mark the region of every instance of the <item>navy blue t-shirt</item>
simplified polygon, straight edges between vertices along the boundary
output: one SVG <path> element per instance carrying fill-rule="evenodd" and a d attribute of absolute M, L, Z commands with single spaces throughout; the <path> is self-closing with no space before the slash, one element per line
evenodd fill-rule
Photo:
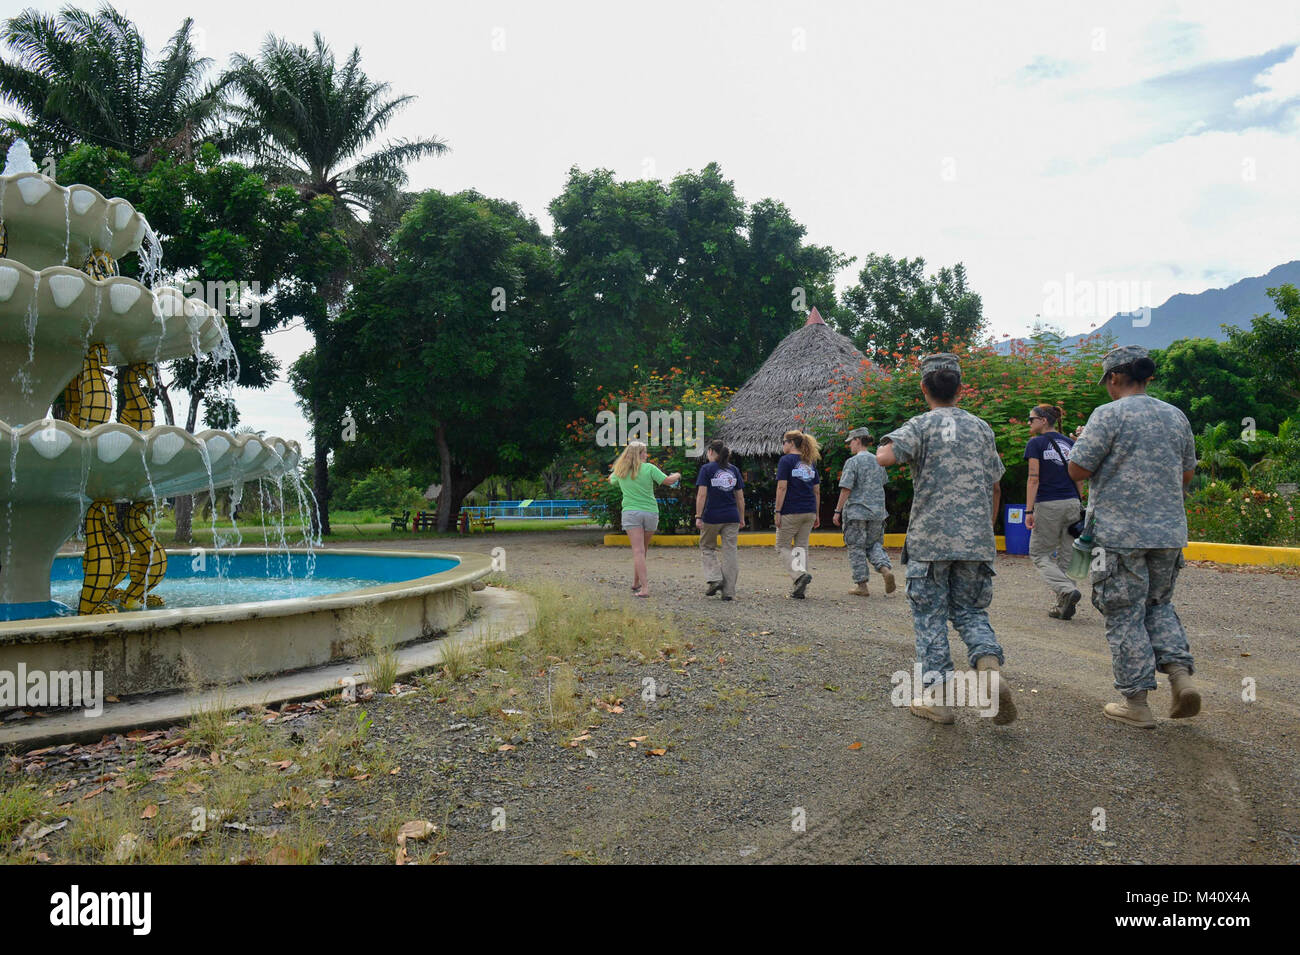
<path fill-rule="evenodd" d="M 1039 459 L 1039 484 L 1036 501 L 1062 500 L 1078 497 L 1076 485 L 1069 477 L 1066 465 L 1074 442 L 1063 434 L 1052 432 L 1032 437 L 1026 447 L 1024 455 L 1025 460 Z M 1066 455 L 1063 462 L 1058 449 Z"/>
<path fill-rule="evenodd" d="M 744 489 L 743 479 L 737 466 L 729 464 L 723 469 L 715 462 L 708 462 L 699 469 L 696 485 L 707 487 L 705 506 L 702 513 L 702 518 L 705 524 L 718 524 L 739 523 L 740 517 L 735 495 L 735 491 Z"/>
<path fill-rule="evenodd" d="M 816 501 L 813 490 L 818 486 L 818 475 L 815 465 L 803 461 L 798 453 L 790 453 L 782 456 L 779 460 L 777 471 L 777 481 L 787 480 L 786 493 L 781 511 L 782 514 L 795 514 L 812 513 L 816 511 Z"/>

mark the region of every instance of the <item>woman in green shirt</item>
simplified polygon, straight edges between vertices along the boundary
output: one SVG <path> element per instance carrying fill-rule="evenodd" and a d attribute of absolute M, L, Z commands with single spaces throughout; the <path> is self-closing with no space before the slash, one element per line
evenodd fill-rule
<path fill-rule="evenodd" d="M 640 597 L 649 597 L 646 555 L 646 548 L 658 525 L 658 507 L 654 495 L 655 484 L 672 486 L 680 482 L 681 476 L 677 471 L 667 476 L 656 466 L 648 461 L 648 451 L 645 442 L 632 440 L 614 463 L 609 480 L 622 491 L 622 526 L 629 538 L 634 560 L 634 595 Z"/>

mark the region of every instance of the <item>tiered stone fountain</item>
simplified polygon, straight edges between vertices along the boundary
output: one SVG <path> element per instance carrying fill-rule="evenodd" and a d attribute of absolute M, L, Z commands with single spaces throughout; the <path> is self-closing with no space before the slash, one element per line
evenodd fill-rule
<path fill-rule="evenodd" d="M 463 621 L 475 602 L 472 585 L 494 567 L 487 555 L 334 549 L 318 554 L 289 548 L 280 526 L 280 548 L 215 550 L 191 561 L 189 552 L 172 555 L 167 601 L 153 592 L 168 567 L 168 557 L 151 532 L 152 512 L 161 498 L 267 478 L 279 485 L 298 482 L 299 447 L 293 442 L 211 430 L 193 434 L 177 427 L 155 426 L 147 392 L 159 361 L 230 350 L 225 322 L 210 306 L 173 288 L 151 288 L 116 273 L 119 258 L 141 254 L 146 278 L 157 275 L 161 251 L 145 220 L 129 203 L 80 184 L 65 187 L 38 173 L 19 142 L 0 173 L 0 684 L 28 675 L 96 671 L 110 695 L 155 694 L 200 684 L 230 684 L 352 660 L 369 646 L 385 644 L 424 654 L 425 639 L 475 624 Z M 58 719 L 23 721 L 27 711 L 2 712 L 0 743 L 44 738 Z M 84 522 L 86 547 L 81 557 L 55 556 Z M 123 398 L 115 416 L 105 369 L 120 368 Z M 52 601 L 52 577 L 68 601 Z M 115 515 L 126 504 L 122 525 Z"/>
<path fill-rule="evenodd" d="M 50 600 L 51 564 L 58 549 L 86 522 L 85 580 L 77 613 L 101 613 L 160 604 L 149 592 L 162 580 L 167 558 L 150 531 L 151 509 L 159 498 L 291 473 L 301 458 L 296 443 L 211 430 L 192 435 L 180 427 L 156 426 L 143 387 L 160 361 L 230 349 L 225 322 L 212 307 L 173 288 L 152 289 L 117 273 L 117 260 L 140 251 L 148 238 L 154 258 L 160 254 L 145 219 L 125 199 L 107 199 L 87 185 L 64 187 L 36 171 L 21 140 L 12 148 L 0 181 L 0 619 L 19 619 L 71 612 Z M 106 367 L 125 368 L 124 399 L 114 423 Z M 124 526 L 117 526 L 114 514 L 118 502 L 129 504 Z M 62 395 L 62 419 L 52 416 L 52 404 Z"/>

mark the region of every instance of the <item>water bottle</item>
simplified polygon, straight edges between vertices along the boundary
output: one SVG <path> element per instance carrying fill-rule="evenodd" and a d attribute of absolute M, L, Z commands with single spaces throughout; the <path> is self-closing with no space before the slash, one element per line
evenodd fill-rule
<path fill-rule="evenodd" d="M 1086 511 L 1084 519 L 1084 531 L 1074 540 L 1071 558 L 1066 573 L 1070 578 L 1081 582 L 1088 579 L 1092 560 L 1093 524 L 1093 512 L 1091 502 Z"/>
<path fill-rule="evenodd" d="M 1066 573 L 1070 578 L 1081 582 L 1089 578 L 1090 569 L 1092 558 L 1092 536 L 1086 532 L 1074 540 L 1070 562 Z"/>

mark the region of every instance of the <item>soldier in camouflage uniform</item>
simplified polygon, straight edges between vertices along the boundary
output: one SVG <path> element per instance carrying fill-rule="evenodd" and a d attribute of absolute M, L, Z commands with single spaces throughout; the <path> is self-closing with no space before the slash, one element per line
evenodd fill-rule
<path fill-rule="evenodd" d="M 1116 688 L 1125 702 L 1106 704 L 1103 712 L 1112 719 L 1145 729 L 1156 725 L 1147 701 L 1147 692 L 1156 689 L 1155 671 L 1159 669 L 1169 676 L 1174 699 L 1171 718 L 1191 717 L 1200 711 L 1200 698 L 1191 681 L 1193 666 L 1187 636 L 1171 602 L 1188 535 L 1183 490 L 1191 480 L 1196 463 L 1194 439 L 1187 417 L 1177 408 L 1145 394 L 1156 366 L 1140 346 L 1121 346 L 1104 356 L 1102 382 L 1113 401 L 1095 408 L 1070 456 L 1069 470 L 1072 480 L 1089 479 L 1093 524 L 1092 604 L 1105 616 L 1106 636 L 1111 649 Z"/>
<path fill-rule="evenodd" d="M 887 475 L 867 447 L 872 438 L 868 428 L 856 428 L 849 433 L 847 441 L 851 455 L 844 465 L 840 480 L 840 493 L 833 519 L 835 524 L 843 527 L 844 540 L 856 588 L 850 594 L 869 597 L 869 567 L 874 566 L 884 580 L 886 594 L 893 593 L 896 588 L 891 562 L 883 546 L 884 521 L 887 515 L 884 491 Z"/>
<path fill-rule="evenodd" d="M 955 355 L 928 355 L 921 361 L 922 391 L 931 411 L 911 419 L 884 439 L 876 457 L 881 465 L 910 464 L 913 470 L 914 493 L 904 551 L 907 593 L 912 607 L 917 657 L 927 689 L 954 676 L 946 621 L 950 620 L 966 644 L 969 661 L 979 671 L 999 671 L 1005 657 L 988 620 L 987 610 L 992 598 L 995 550 L 993 525 L 1000 497 L 999 481 L 1005 470 L 997 452 L 992 429 L 986 422 L 957 407 L 961 368 Z M 1017 715 L 1009 687 L 999 674 L 989 677 L 999 693 L 994 723 L 1010 723 Z M 918 699 L 910 707 L 912 713 L 947 725 L 956 721 L 951 705 L 933 705 Z"/>

